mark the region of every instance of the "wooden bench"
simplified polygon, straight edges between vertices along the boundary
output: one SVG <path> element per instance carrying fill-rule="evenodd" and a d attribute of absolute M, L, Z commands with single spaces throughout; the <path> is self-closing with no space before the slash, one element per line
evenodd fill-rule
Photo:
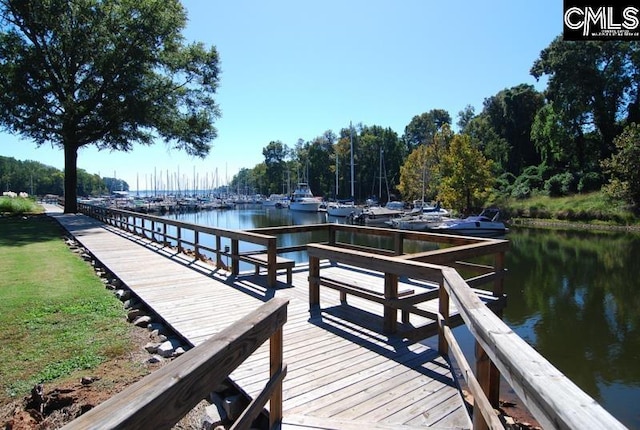
<path fill-rule="evenodd" d="M 385 296 L 385 292 L 371 288 L 349 284 L 342 281 L 324 276 L 309 276 L 309 281 L 317 283 L 318 286 L 325 286 L 340 292 L 340 302 L 346 303 L 348 294 L 379 303 L 392 308 L 401 310 L 402 318 L 402 323 L 409 323 L 409 317 L 412 312 L 436 320 L 438 316 L 426 311 L 422 311 L 414 307 L 415 304 L 439 297 L 437 289 L 416 294 L 414 288 L 405 288 L 397 291 L 397 297 L 393 298 Z M 385 329 L 392 333 L 395 332 L 395 324 L 391 324 L 388 320 L 385 324 Z"/>
<path fill-rule="evenodd" d="M 260 267 L 268 268 L 269 266 L 267 253 L 257 253 L 253 254 L 240 254 L 239 259 L 243 261 L 255 265 L 255 275 L 259 274 Z M 288 285 L 292 285 L 292 270 L 295 265 L 295 261 L 284 257 L 276 256 L 276 270 L 286 269 L 286 281 Z"/>

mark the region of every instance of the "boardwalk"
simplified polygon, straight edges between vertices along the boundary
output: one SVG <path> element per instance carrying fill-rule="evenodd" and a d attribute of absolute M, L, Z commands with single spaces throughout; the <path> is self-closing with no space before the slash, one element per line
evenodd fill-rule
<path fill-rule="evenodd" d="M 308 293 L 308 267 L 301 265 L 294 268 L 292 288 L 287 286 L 284 274 L 278 276 L 278 288 L 265 288 L 266 278 L 250 273 L 232 277 L 228 273 L 131 234 L 104 225 L 84 215 L 65 215 L 52 214 L 94 257 L 119 278 L 173 330 L 194 347 L 241 318 L 274 296 L 290 299 L 288 322 L 284 325 L 284 357 L 289 369 L 284 385 L 284 428 L 341 428 L 471 428 L 471 423 L 447 361 L 432 348 L 419 344 L 412 344 L 399 337 L 390 337 L 381 333 L 382 308 L 355 298 L 347 305 L 340 305 L 338 293 L 322 290 L 322 312 L 310 316 Z M 230 376 L 248 395 L 255 395 L 268 379 L 268 347 L 263 346 Z M 337 274 L 346 268 L 330 267 Z"/>

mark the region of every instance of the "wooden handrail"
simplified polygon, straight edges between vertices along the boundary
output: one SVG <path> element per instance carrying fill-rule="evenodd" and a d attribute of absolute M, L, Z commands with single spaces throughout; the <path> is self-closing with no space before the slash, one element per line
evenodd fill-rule
<path fill-rule="evenodd" d="M 275 297 L 245 317 L 170 363 L 162 367 L 108 400 L 64 426 L 64 430 L 130 428 L 147 429 L 170 428 L 192 409 L 267 340 L 271 339 L 271 378 L 263 391 L 250 405 L 240 418 L 239 428 L 249 428 L 252 419 L 256 417 L 268 400 L 275 415 L 272 419 L 280 420 L 282 408 L 282 380 L 286 372 L 286 366 L 282 361 L 282 328 L 287 319 L 288 300 Z"/>
<path fill-rule="evenodd" d="M 223 262 L 221 256 L 225 255 L 231 258 L 231 270 L 232 274 L 238 274 L 241 260 L 239 242 L 247 242 L 261 246 L 268 255 L 269 261 L 275 263 L 278 251 L 277 246 L 277 237 L 270 235 L 248 231 L 224 229 L 173 220 L 151 215 L 119 209 L 103 207 L 79 203 L 78 207 L 82 212 L 103 222 L 150 239 L 157 241 L 156 236 L 161 236 L 160 242 L 166 245 L 172 240 L 176 241 L 176 246 L 179 252 L 184 252 L 184 245 L 190 245 L 197 258 L 201 256 L 201 250 L 209 250 L 215 254 L 216 265 L 221 266 Z M 276 287 L 276 267 L 274 263 L 267 266 L 267 282 L 270 287 Z M 216 248 L 205 246 L 201 241 L 201 234 L 207 234 L 215 237 Z M 221 247 L 220 237 L 230 240 L 231 253 L 225 252 Z M 194 241 L 189 241 L 184 238 L 183 230 L 193 231 Z M 176 235 L 171 237 L 167 231 L 167 226 L 175 227 Z M 158 232 L 155 228 L 156 225 L 162 225 L 162 231 Z M 144 220 L 151 223 L 151 228 L 145 227 Z M 139 226 L 137 220 L 142 220 Z"/>
<path fill-rule="evenodd" d="M 544 428 L 565 429 L 624 429 L 625 427 L 592 398 L 584 392 L 521 338 L 479 300 L 467 285 L 463 278 L 452 268 L 444 267 L 442 270 L 444 278 L 444 287 L 461 314 L 471 333 L 519 397 Z"/>

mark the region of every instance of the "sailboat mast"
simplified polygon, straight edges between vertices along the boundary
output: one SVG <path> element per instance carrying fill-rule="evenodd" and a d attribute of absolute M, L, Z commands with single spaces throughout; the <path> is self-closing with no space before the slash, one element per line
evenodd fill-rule
<path fill-rule="evenodd" d="M 350 165 L 351 187 L 351 196 L 350 196 L 352 200 L 355 199 L 354 184 L 354 155 L 353 146 L 352 129 L 352 125 L 350 121 Z"/>

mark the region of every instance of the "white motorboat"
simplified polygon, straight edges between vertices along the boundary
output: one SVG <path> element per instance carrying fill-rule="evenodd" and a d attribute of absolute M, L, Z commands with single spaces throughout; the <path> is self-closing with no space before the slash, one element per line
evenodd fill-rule
<path fill-rule="evenodd" d="M 500 236 L 507 233 L 508 229 L 500 219 L 500 212 L 496 209 L 485 209 L 479 216 L 472 216 L 462 219 L 452 219 L 444 221 L 434 226 L 429 228 L 429 231 L 437 233 L 445 233 L 469 236 Z"/>
<path fill-rule="evenodd" d="M 352 215 L 358 215 L 362 212 L 362 208 L 354 204 L 354 202 L 328 202 L 326 210 L 328 215 L 336 217 L 346 217 Z"/>
<path fill-rule="evenodd" d="M 288 197 L 283 194 L 272 194 L 262 202 L 263 207 L 270 208 L 285 208 L 289 207 L 290 202 Z"/>
<path fill-rule="evenodd" d="M 302 182 L 298 184 L 298 185 L 292 196 L 289 206 L 290 210 L 296 211 L 311 212 L 318 212 L 319 209 L 322 202 L 314 197 L 307 183 Z"/>
<path fill-rule="evenodd" d="M 392 219 L 400 217 L 404 214 L 404 204 L 401 202 L 389 202 L 385 207 L 375 206 L 364 209 L 360 214 L 352 215 L 354 216 L 349 215 L 347 221 L 351 224 L 373 226 L 388 227 L 388 222 Z"/>
<path fill-rule="evenodd" d="M 440 207 L 439 202 L 434 206 L 415 205 L 412 211 L 400 217 L 393 218 L 386 223 L 394 228 L 415 231 L 423 231 L 436 226 L 449 219 L 449 211 Z"/>

